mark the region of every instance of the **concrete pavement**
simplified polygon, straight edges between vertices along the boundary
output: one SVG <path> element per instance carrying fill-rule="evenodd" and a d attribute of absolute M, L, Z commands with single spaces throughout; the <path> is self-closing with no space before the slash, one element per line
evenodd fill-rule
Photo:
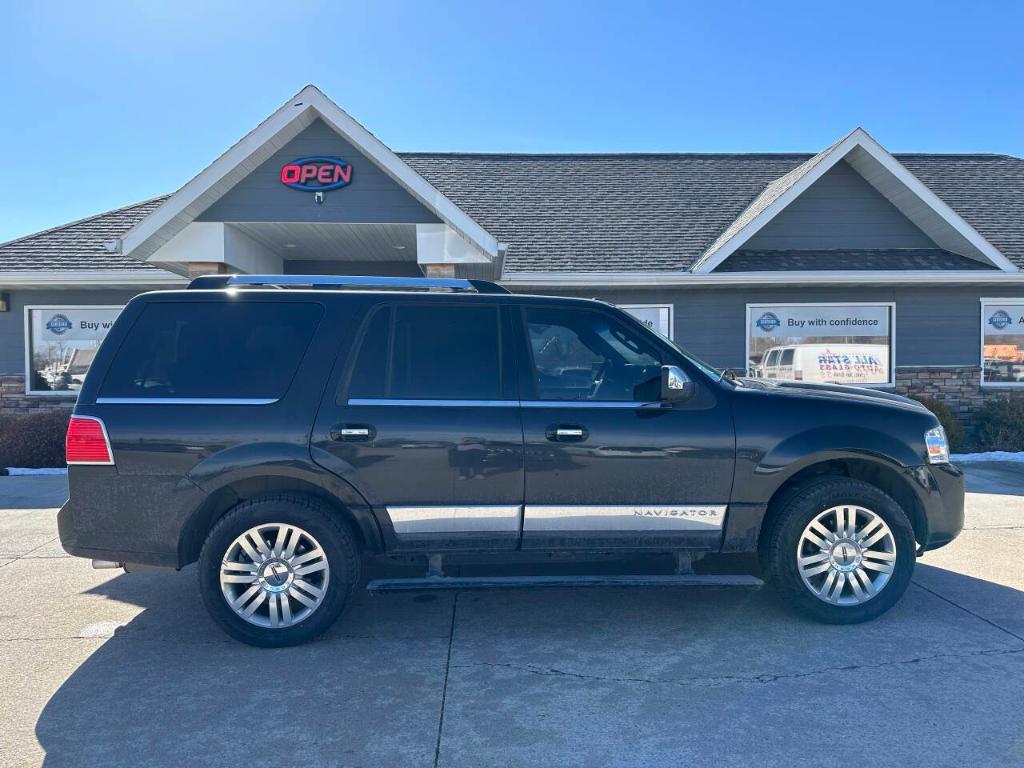
<path fill-rule="evenodd" d="M 967 530 L 952 546 L 924 556 L 904 601 L 879 621 L 854 627 L 821 626 L 792 615 L 769 591 L 687 590 L 598 590 L 369 596 L 359 591 L 353 605 L 324 639 L 303 647 L 269 651 L 228 641 L 202 611 L 193 567 L 179 574 L 94 572 L 84 560 L 65 557 L 56 541 L 55 508 L 64 499 L 64 478 L 0 477 L 0 766 L 340 765 L 345 766 L 793 766 L 862 763 L 911 766 L 1024 766 L 1024 495 L 1020 466 L 971 468 Z"/>

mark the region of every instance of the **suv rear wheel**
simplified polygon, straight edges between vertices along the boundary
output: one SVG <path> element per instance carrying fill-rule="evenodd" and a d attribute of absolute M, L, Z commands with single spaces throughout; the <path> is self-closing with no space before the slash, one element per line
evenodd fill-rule
<path fill-rule="evenodd" d="M 325 631 L 339 616 L 359 578 L 359 557 L 353 534 L 336 513 L 317 499 L 294 495 L 263 496 L 241 503 L 224 516 L 209 533 L 199 558 L 200 589 L 207 610 L 228 635 L 242 642 L 260 647 L 279 647 L 300 644 Z"/>
<path fill-rule="evenodd" d="M 909 585 L 915 562 L 915 544 L 912 528 L 902 508 L 883 491 L 863 481 L 842 477 L 829 477 L 809 481 L 796 487 L 780 500 L 781 507 L 761 550 L 762 565 L 770 582 L 800 611 L 822 622 L 840 624 L 858 623 L 875 618 L 894 606 Z"/>

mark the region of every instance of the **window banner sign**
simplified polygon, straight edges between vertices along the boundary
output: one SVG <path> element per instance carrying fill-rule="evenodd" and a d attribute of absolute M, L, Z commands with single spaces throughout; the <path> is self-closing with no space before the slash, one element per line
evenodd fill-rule
<path fill-rule="evenodd" d="M 646 326 L 667 338 L 672 339 L 672 305 L 617 305 L 622 309 L 640 321 Z"/>
<path fill-rule="evenodd" d="M 1018 385 L 1024 383 L 1024 301 L 1017 303 L 990 302 L 982 301 L 982 384 Z"/>
<path fill-rule="evenodd" d="M 889 306 L 794 306 L 751 307 L 750 315 L 750 338 L 770 336 L 795 339 L 829 337 L 868 337 L 887 336 L 889 332 Z"/>
<path fill-rule="evenodd" d="M 748 305 L 747 354 L 749 375 L 757 378 L 839 384 L 865 385 L 892 384 L 892 306 L 888 304 L 859 304 L 835 305 L 796 304 L 792 305 Z"/>
<path fill-rule="evenodd" d="M 89 307 L 60 306 L 56 307 L 26 307 L 26 354 L 27 360 L 26 389 L 30 394 L 59 392 L 72 393 L 80 388 L 97 350 L 123 307 Z"/>

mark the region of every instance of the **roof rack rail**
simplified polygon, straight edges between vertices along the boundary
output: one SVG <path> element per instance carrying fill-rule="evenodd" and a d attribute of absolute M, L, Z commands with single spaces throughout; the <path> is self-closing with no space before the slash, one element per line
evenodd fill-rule
<path fill-rule="evenodd" d="M 233 287 L 276 288 L 282 289 L 296 287 L 321 289 L 332 288 L 338 289 L 427 290 L 473 291 L 484 294 L 507 294 L 511 291 L 491 281 L 470 279 L 324 275 L 244 275 L 207 275 L 194 278 L 189 284 L 188 289 L 221 289 Z"/>

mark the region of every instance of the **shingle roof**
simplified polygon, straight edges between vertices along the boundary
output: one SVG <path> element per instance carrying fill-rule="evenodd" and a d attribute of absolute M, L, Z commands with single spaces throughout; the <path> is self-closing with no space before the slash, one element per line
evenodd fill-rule
<path fill-rule="evenodd" d="M 783 186 L 788 173 L 802 174 L 821 154 L 632 154 L 566 155 L 399 153 L 400 157 L 498 239 L 509 244 L 504 266 L 505 273 L 541 271 L 666 271 L 687 269 L 770 187 Z M 1024 269 L 1024 159 L 1001 155 L 944 155 L 898 154 L 896 158 L 1016 265 Z M 157 198 L 0 245 L 0 271 L 51 269 L 156 269 L 106 250 L 103 243 L 120 236 L 166 199 Z"/>
<path fill-rule="evenodd" d="M 738 250 L 716 268 L 713 272 L 750 272 L 784 270 L 789 271 L 879 271 L 902 270 L 975 270 L 990 271 L 998 268 L 945 250 L 920 248 L 916 249 L 771 250 Z"/>
<path fill-rule="evenodd" d="M 166 275 L 171 273 L 135 259 L 108 250 L 106 244 L 119 237 L 159 206 L 169 196 L 162 196 L 83 219 L 0 244 L 0 272 L 69 271 L 135 271 Z"/>
<path fill-rule="evenodd" d="M 509 244 L 504 267 L 506 273 L 545 271 L 657 271 L 686 270 L 771 186 L 784 190 L 795 181 L 793 175 L 805 174 L 826 151 L 816 154 L 486 155 L 409 153 L 401 157 L 501 241 Z M 1024 159 L 1002 155 L 945 155 L 899 154 L 894 156 L 1017 266 L 1024 268 Z"/>

